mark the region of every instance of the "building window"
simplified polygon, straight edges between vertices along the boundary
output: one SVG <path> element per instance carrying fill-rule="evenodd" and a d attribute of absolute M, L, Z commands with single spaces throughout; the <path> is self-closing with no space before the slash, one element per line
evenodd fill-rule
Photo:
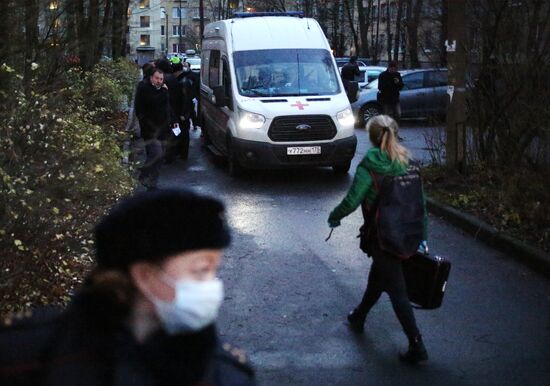
<path fill-rule="evenodd" d="M 178 45 L 179 44 L 173 44 L 172 47 L 173 48 L 172 52 L 179 52 Z"/>
<path fill-rule="evenodd" d="M 161 35 L 164 36 L 165 34 L 165 26 L 163 25 L 161 25 Z"/>
<path fill-rule="evenodd" d="M 150 0 L 139 0 L 139 8 L 141 9 L 150 8 Z"/>
<path fill-rule="evenodd" d="M 140 16 L 140 27 L 143 28 L 149 28 L 150 26 L 150 16 Z"/>
<path fill-rule="evenodd" d="M 187 9 L 183 8 L 172 8 L 172 18 L 176 19 L 183 18 L 187 18 Z"/>
<path fill-rule="evenodd" d="M 160 10 L 160 17 L 161 19 L 165 19 L 166 15 L 166 11 L 165 7 L 161 7 Z"/>
<path fill-rule="evenodd" d="M 186 30 L 186 26 L 184 25 L 181 26 L 177 25 L 173 25 L 173 31 L 172 36 L 185 36 Z"/>
<path fill-rule="evenodd" d="M 150 35 L 140 35 L 140 46 L 150 46 Z"/>
<path fill-rule="evenodd" d="M 161 52 L 164 53 L 166 49 L 166 47 L 164 43 L 161 43 Z"/>

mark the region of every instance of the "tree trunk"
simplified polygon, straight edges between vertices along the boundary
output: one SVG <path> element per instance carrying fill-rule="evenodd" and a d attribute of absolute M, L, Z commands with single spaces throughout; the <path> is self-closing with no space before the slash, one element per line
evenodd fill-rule
<path fill-rule="evenodd" d="M 112 47 L 113 59 L 116 59 L 125 56 L 126 46 L 127 11 L 129 2 L 129 0 L 113 0 L 112 31 Z"/>
<path fill-rule="evenodd" d="M 439 46 L 440 48 L 440 66 L 445 67 L 447 66 L 447 53 L 445 43 L 448 37 L 448 2 L 445 0 L 441 0 L 441 17 L 440 21 L 441 25 L 441 30 Z"/>
<path fill-rule="evenodd" d="M 36 51 L 38 43 L 38 24 L 39 6 L 37 0 L 25 0 L 24 6 L 25 22 L 25 46 L 24 55 L 25 59 L 24 66 L 24 79 L 23 79 L 25 94 L 30 96 L 32 80 L 31 69 L 32 62 L 36 60 Z"/>
<path fill-rule="evenodd" d="M 84 65 L 84 68 L 90 69 L 98 62 L 100 57 L 98 49 L 99 29 L 99 0 L 89 0 L 89 8 L 87 24 L 86 38 L 85 45 L 87 48 L 87 59 Z"/>
<path fill-rule="evenodd" d="M 363 4 L 363 0 L 357 0 L 358 19 L 359 27 L 359 32 L 361 44 L 358 52 L 359 56 L 365 57 L 369 57 L 369 50 L 368 33 L 370 25 L 370 16 L 372 8 L 372 4 L 373 0 L 369 0 L 366 13 Z"/>
<path fill-rule="evenodd" d="M 348 20 L 352 34 L 355 50 L 355 55 L 359 55 L 358 54 L 360 50 L 358 38 L 356 29 L 355 28 L 353 17 L 351 12 L 354 4 L 354 0 L 351 0 L 351 6 L 350 4 L 350 0 L 344 0 L 344 5 Z M 358 0 L 358 4 L 359 3 L 363 0 Z M 342 28 L 344 28 L 343 25 Z"/>
<path fill-rule="evenodd" d="M 379 59 L 379 38 L 380 18 L 380 0 L 378 0 L 377 7 L 377 20 L 376 29 L 375 46 L 374 63 L 378 65 Z"/>
<path fill-rule="evenodd" d="M 84 65 L 87 61 L 86 39 L 87 31 L 87 27 L 85 21 L 84 14 L 84 0 L 74 0 L 74 12 L 76 23 L 75 22 L 76 37 L 75 42 L 77 51 L 80 58 L 80 63 Z"/>
<path fill-rule="evenodd" d="M 386 40 L 387 48 L 386 46 L 387 52 L 387 58 L 388 64 L 392 59 L 392 44 L 391 25 L 390 8 L 390 4 L 388 1 L 386 4 Z"/>
<path fill-rule="evenodd" d="M 414 6 L 412 6 L 413 0 L 409 0 L 409 6 L 412 10 L 411 18 L 407 22 L 408 48 L 409 52 L 410 62 L 411 68 L 419 68 L 420 66 L 418 55 L 418 29 L 419 23 L 422 4 L 422 0 L 414 0 Z"/>
<path fill-rule="evenodd" d="M 110 21 L 112 16 L 111 11 L 112 0 L 105 0 L 104 8 L 103 13 L 103 18 L 101 28 L 98 45 L 98 53 L 100 57 L 105 53 L 105 46 L 107 42 L 108 30 Z M 112 55 L 112 52 L 109 53 Z"/>
<path fill-rule="evenodd" d="M 393 56 L 394 60 L 398 61 L 399 59 L 400 37 L 401 39 L 401 23 L 403 8 L 403 0 L 399 0 L 398 3 L 397 19 L 395 25 L 394 51 L 394 55 Z"/>

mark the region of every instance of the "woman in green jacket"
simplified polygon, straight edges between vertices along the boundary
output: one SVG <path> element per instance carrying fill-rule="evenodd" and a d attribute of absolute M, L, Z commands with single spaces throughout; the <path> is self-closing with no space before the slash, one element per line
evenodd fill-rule
<path fill-rule="evenodd" d="M 409 348 L 407 352 L 399 355 L 401 360 L 411 363 L 415 363 L 429 359 L 417 326 L 412 307 L 408 299 L 402 267 L 402 261 L 397 257 L 381 249 L 377 242 L 374 240 L 369 243 L 370 254 L 373 259 L 367 286 L 361 302 L 347 317 L 351 328 L 354 332 L 363 333 L 366 316 L 384 291 L 388 293 L 394 310 L 409 341 Z M 377 191 L 371 173 L 387 176 L 398 176 L 406 174 L 409 162 L 409 152 L 396 141 L 397 123 L 392 118 L 386 115 L 380 115 L 368 120 L 367 129 L 373 147 L 368 152 L 357 168 L 353 183 L 344 199 L 330 214 L 328 221 L 331 228 L 339 226 L 340 220 L 353 212 L 365 201 L 367 208 L 375 202 L 377 195 Z M 424 221 L 424 236 L 426 236 L 426 221 Z"/>

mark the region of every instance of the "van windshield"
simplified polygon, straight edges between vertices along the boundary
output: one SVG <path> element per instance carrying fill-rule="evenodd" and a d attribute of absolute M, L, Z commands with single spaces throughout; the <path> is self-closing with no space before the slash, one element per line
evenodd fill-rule
<path fill-rule="evenodd" d="M 240 51 L 233 53 L 238 88 L 241 95 L 250 97 L 324 95 L 332 95 L 340 93 L 340 87 L 330 52 L 322 49 L 272 49 L 268 50 Z"/>

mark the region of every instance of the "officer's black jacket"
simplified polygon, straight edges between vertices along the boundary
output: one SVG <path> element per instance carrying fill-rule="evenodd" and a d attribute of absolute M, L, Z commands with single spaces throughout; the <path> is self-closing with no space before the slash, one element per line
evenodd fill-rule
<path fill-rule="evenodd" d="M 219 342 L 214 325 L 197 333 L 184 335 L 170 336 L 160 332 L 150 337 L 142 344 L 137 343 L 128 329 L 122 324 L 110 324 L 101 319 L 102 310 L 96 306 L 89 307 L 85 298 L 77 297 L 66 311 L 40 310 L 33 317 L 15 322 L 10 327 L 4 326 L 0 329 L 0 385 L 45 385 L 49 386 L 80 385 L 114 385 L 118 386 L 135 385 L 221 385 L 255 385 L 253 372 L 241 350 Z"/>

